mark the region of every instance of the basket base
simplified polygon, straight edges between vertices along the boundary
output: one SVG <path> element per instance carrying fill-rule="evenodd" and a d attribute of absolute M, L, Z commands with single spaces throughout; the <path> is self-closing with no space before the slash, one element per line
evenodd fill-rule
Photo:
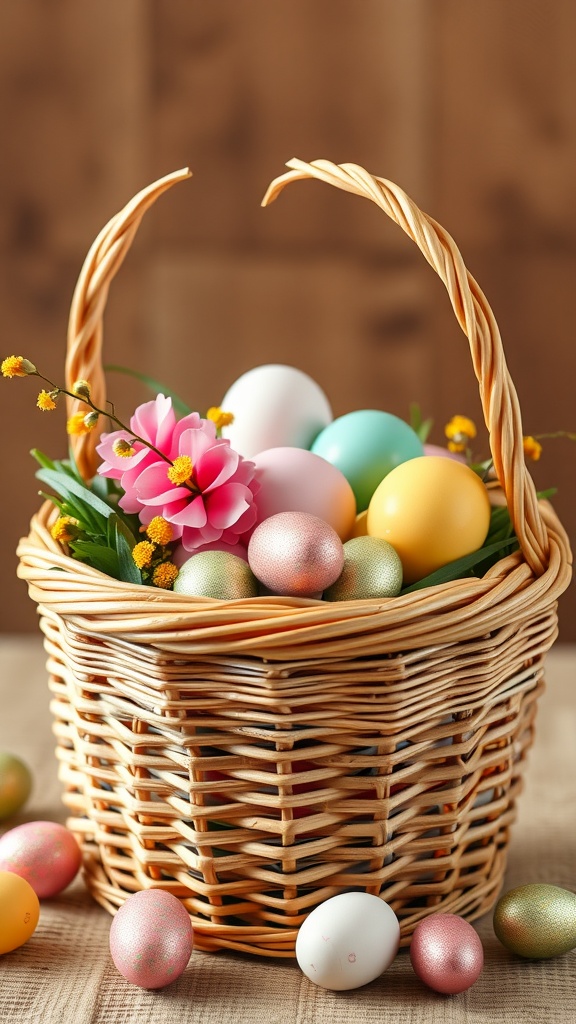
<path fill-rule="evenodd" d="M 414 930 L 419 922 L 432 914 L 441 913 L 456 914 L 471 922 L 488 913 L 493 907 L 501 890 L 507 859 L 507 835 L 505 845 L 496 844 L 490 870 L 486 873 L 485 864 L 482 870 L 482 877 L 465 889 L 451 889 L 452 882 L 449 876 L 445 878 L 446 891 L 440 895 L 422 897 L 411 904 L 390 897 L 387 901 L 399 918 L 401 930 L 400 947 L 408 947 Z M 267 957 L 294 958 L 299 924 L 293 928 L 235 924 L 209 921 L 198 916 L 190 907 L 192 901 L 183 897 L 182 902 L 189 911 L 194 931 L 194 947 L 205 952 L 228 950 Z M 113 880 L 108 876 L 98 852 L 84 844 L 83 877 L 89 893 L 96 902 L 113 915 L 137 888 L 133 879 L 126 879 L 129 884 L 126 888 L 119 887 L 117 879 Z M 78 820 L 67 822 L 70 828 L 77 829 Z M 155 887 L 164 887 L 161 882 Z M 373 886 L 368 891 L 375 892 Z"/>

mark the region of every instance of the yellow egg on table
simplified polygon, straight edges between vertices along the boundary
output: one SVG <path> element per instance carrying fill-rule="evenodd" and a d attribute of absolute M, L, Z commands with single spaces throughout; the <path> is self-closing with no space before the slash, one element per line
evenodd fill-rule
<path fill-rule="evenodd" d="M 376 489 L 368 508 L 367 527 L 369 535 L 380 537 L 392 545 L 400 557 L 403 566 L 404 586 L 418 581 L 441 567 L 480 548 L 485 541 L 490 521 L 490 504 L 487 490 L 479 476 L 465 464 L 437 456 L 422 456 L 403 463 L 390 472 Z"/>
<path fill-rule="evenodd" d="M 6 953 L 18 948 L 26 942 L 33 933 L 38 923 L 40 911 L 39 899 L 31 885 L 23 878 L 16 874 L 8 871 L 0 871 L 0 954 Z"/>

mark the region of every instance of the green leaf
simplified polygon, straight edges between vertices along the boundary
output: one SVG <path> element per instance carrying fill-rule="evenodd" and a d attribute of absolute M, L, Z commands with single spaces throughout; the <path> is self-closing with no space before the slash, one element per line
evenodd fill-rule
<path fill-rule="evenodd" d="M 162 383 L 147 375 L 129 368 L 117 365 L 107 365 L 103 368 L 108 372 L 114 372 L 133 377 L 143 383 L 156 394 L 161 393 L 171 398 L 175 409 L 183 415 L 187 415 L 193 411 L 174 391 Z"/>
<path fill-rule="evenodd" d="M 47 456 L 38 449 L 33 449 L 29 452 L 35 460 L 39 463 L 41 467 L 48 469 L 54 469 L 55 465 L 54 461 Z"/>
<path fill-rule="evenodd" d="M 449 563 L 422 579 L 402 589 L 401 594 L 411 593 L 424 588 L 448 582 L 471 575 L 471 571 L 489 557 L 506 548 L 518 543 L 517 538 L 514 536 L 485 546 L 468 555 Z"/>
<path fill-rule="evenodd" d="M 78 539 L 70 542 L 69 546 L 77 559 L 101 571 L 112 578 L 119 578 L 119 561 L 117 553 L 107 546 L 97 544 L 93 541 Z"/>
<path fill-rule="evenodd" d="M 409 424 L 418 436 L 423 445 L 427 440 L 433 425 L 433 419 L 429 418 L 422 420 L 421 410 L 419 404 L 414 402 L 410 404 L 409 415 Z"/>
<path fill-rule="evenodd" d="M 41 469 L 35 474 L 42 482 L 48 484 L 60 495 L 66 499 L 70 494 L 81 500 L 85 504 L 102 516 L 107 518 L 114 513 L 114 509 L 91 491 L 86 485 L 78 482 L 75 478 L 66 476 L 56 471 Z"/>
<path fill-rule="evenodd" d="M 141 584 L 142 580 L 141 572 L 136 565 L 131 554 L 134 543 L 130 544 L 129 540 L 122 531 L 122 524 L 118 519 L 115 524 L 116 528 L 116 535 L 115 540 L 118 559 L 118 578 L 124 582 L 130 583 Z"/>

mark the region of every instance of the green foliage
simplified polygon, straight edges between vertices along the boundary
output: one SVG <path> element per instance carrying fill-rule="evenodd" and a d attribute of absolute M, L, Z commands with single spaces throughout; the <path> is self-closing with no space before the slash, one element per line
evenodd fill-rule
<path fill-rule="evenodd" d="M 422 444 L 426 443 L 433 425 L 433 418 L 428 418 L 423 421 L 420 407 L 418 403 L 411 403 L 409 411 L 409 424 L 418 436 Z"/>
<path fill-rule="evenodd" d="M 151 377 L 135 370 L 117 365 L 107 365 L 104 369 L 108 372 L 115 372 L 130 376 L 144 384 L 156 395 L 160 393 L 172 399 L 173 406 L 180 415 L 187 415 L 193 411 L 172 389 Z"/>
<path fill-rule="evenodd" d="M 40 466 L 35 476 L 54 493 L 41 492 L 42 496 L 53 502 L 62 514 L 77 520 L 73 538 L 68 543 L 72 556 L 114 578 L 129 583 L 142 583 L 142 576 L 131 556 L 131 551 L 139 539 L 139 521 L 137 516 L 124 513 L 118 505 L 119 492 L 113 482 L 97 477 L 89 485 L 82 479 L 72 458 L 65 461 L 52 460 L 36 449 L 31 452 Z"/>

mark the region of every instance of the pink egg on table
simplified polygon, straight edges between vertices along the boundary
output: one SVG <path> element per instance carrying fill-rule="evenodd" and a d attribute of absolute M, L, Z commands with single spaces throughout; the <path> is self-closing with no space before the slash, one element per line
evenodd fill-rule
<path fill-rule="evenodd" d="M 315 597 L 333 583 L 341 574 L 344 562 L 344 547 L 336 531 L 322 519 L 304 512 L 283 512 L 270 517 L 256 527 L 248 545 L 248 561 L 254 575 L 274 593 L 290 596 Z"/>
<path fill-rule="evenodd" d="M 10 871 L 25 879 L 31 886 L 39 898 L 50 898 L 58 894 L 70 884 L 80 869 L 81 861 L 81 850 L 73 834 L 61 824 L 55 822 L 42 820 L 24 823 L 6 832 L 0 839 L 0 870 Z"/>
<path fill-rule="evenodd" d="M 323 458 L 308 450 L 292 447 L 279 447 L 265 450 L 255 455 L 252 460 L 256 467 L 255 479 L 261 484 L 256 499 L 259 523 L 278 513 L 290 511 L 308 513 L 328 522 L 336 531 L 341 539 L 347 539 L 353 530 L 356 514 L 356 500 L 351 486 L 341 471 Z"/>
<path fill-rule="evenodd" d="M 110 952 L 116 968 L 130 982 L 142 988 L 153 989 L 163 988 L 178 978 L 184 971 L 189 961 L 193 946 L 193 932 L 190 917 L 183 905 L 175 896 L 165 890 L 149 889 L 132 894 L 119 909 L 113 919 L 110 931 Z"/>
<path fill-rule="evenodd" d="M 469 922 L 456 915 L 438 913 L 424 919 L 416 927 L 410 944 L 410 957 L 415 973 L 422 982 L 437 992 L 448 994 L 454 994 L 465 991 L 473 985 L 482 972 L 484 960 L 483 946 L 477 932 Z"/>

